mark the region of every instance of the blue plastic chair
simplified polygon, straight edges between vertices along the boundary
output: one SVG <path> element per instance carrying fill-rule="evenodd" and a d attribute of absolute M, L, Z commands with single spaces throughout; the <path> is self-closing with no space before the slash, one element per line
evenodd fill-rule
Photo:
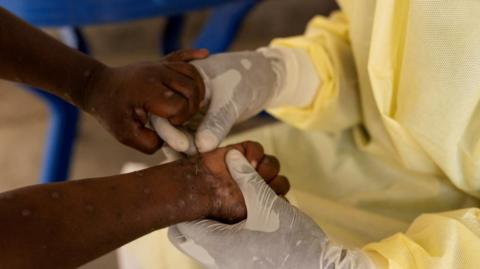
<path fill-rule="evenodd" d="M 179 39 L 181 35 L 183 20 L 183 14 L 188 11 L 214 7 L 214 9 L 200 34 L 197 38 L 192 47 L 209 49 L 212 53 L 225 51 L 232 42 L 244 18 L 257 1 L 253 0 L 147 0 L 57 0 L 42 1 L 36 0 L 0 0 L 0 5 L 32 24 L 39 27 L 62 27 L 60 32 L 65 43 L 88 54 L 88 46 L 82 35 L 81 26 L 125 21 L 156 16 L 169 16 L 162 41 L 163 53 L 166 54 L 179 48 Z M 67 180 L 73 151 L 79 114 L 76 108 L 57 97 L 37 89 L 30 89 L 45 101 L 50 109 L 51 117 L 46 143 L 40 179 L 43 183 Z"/>

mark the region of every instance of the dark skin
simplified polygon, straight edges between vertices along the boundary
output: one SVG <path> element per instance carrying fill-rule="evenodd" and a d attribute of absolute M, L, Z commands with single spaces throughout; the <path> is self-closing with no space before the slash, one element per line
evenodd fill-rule
<path fill-rule="evenodd" d="M 279 195 L 285 194 L 289 189 L 288 179 L 278 175 L 279 163 L 274 157 L 264 155 L 262 147 L 258 143 L 247 142 L 129 174 L 26 187 L 0 194 L 0 268 L 75 268 L 150 232 L 177 223 L 204 218 L 210 218 L 229 223 L 238 222 L 246 217 L 246 210 L 242 194 L 228 172 L 225 163 L 225 154 L 230 149 L 235 148 L 241 151 Z M 199 109 L 204 95 L 204 86 L 200 75 L 188 61 L 208 56 L 207 50 L 187 50 L 174 53 L 157 62 L 137 64 L 115 68 L 109 67 L 64 45 L 0 8 L 0 78 L 25 83 L 45 90 L 62 98 L 94 116 L 121 142 L 146 153 L 152 153 L 162 146 L 162 142 L 155 132 L 145 127 L 150 113 L 165 118 L 175 125 L 186 123 Z"/>
<path fill-rule="evenodd" d="M 209 218 L 231 223 L 239 221 L 246 217 L 246 210 L 243 197 L 237 185 L 228 172 L 225 162 L 225 155 L 229 150 L 234 148 L 242 152 L 250 162 L 257 164 L 257 170 L 279 195 L 283 195 L 290 189 L 287 178 L 278 175 L 279 163 L 275 158 L 264 154 L 261 145 L 253 142 L 244 142 L 178 161 L 128 174 L 27 187 L 0 194 L 0 250 L 0 268 L 75 268 L 152 231 L 182 222 L 205 218 Z"/>
<path fill-rule="evenodd" d="M 0 7 L 0 74 L 0 78 L 23 83 L 45 90 L 71 103 L 92 115 L 120 142 L 145 153 L 153 153 L 161 147 L 163 142 L 154 131 L 145 127 L 148 121 L 148 114 L 153 114 L 168 119 L 173 125 L 182 125 L 196 113 L 204 96 L 203 80 L 198 72 L 188 61 L 209 56 L 207 50 L 186 50 L 175 52 L 156 62 L 134 64 L 121 67 L 109 67 L 94 59 L 65 45 L 26 23 Z"/>

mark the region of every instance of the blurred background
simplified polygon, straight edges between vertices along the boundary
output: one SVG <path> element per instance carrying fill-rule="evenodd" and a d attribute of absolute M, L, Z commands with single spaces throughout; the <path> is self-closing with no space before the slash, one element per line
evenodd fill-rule
<path fill-rule="evenodd" d="M 34 95 L 12 83 L 0 80 L 0 192 L 37 183 L 40 171 L 45 136 L 48 125 L 49 114 L 46 105 Z M 271 38 L 297 35 L 303 32 L 306 24 L 314 15 L 330 13 L 336 6 L 332 0 L 266 0 L 257 5 L 246 19 L 230 50 L 234 51 L 252 49 L 269 44 Z M 161 57 L 159 52 L 161 33 L 165 23 L 165 18 L 155 18 L 124 23 L 85 27 L 84 32 L 90 45 L 93 56 L 105 63 L 114 66 L 123 65 L 139 61 L 154 61 Z M 143 155 L 120 144 L 111 136 L 90 116 L 82 113 L 75 148 L 70 178 L 77 179 L 118 174 L 125 162 L 140 162 L 152 165 L 159 163 L 160 155 Z M 188 14 L 182 41 L 183 46 L 187 47 L 199 31 L 209 11 L 203 10 Z M 115 256 L 110 254 L 81 268 L 116 268 Z M 45 29 L 49 34 L 56 35 L 55 29 Z"/>

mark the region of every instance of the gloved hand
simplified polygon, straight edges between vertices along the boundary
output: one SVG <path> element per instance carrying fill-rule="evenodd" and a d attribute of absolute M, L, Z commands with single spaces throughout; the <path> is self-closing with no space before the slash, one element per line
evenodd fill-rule
<path fill-rule="evenodd" d="M 268 269 L 289 268 L 314 269 L 326 268 L 330 269 L 351 268 L 375 268 L 375 266 L 363 252 L 358 250 L 349 250 L 332 242 L 328 238 L 313 220 L 278 196 L 265 184 L 263 179 L 258 175 L 241 153 L 235 150 L 227 152 L 226 162 L 231 175 L 235 180 L 243 193 L 248 215 L 246 220 L 234 225 L 228 225 L 210 220 L 201 220 L 193 222 L 177 224 L 169 229 L 169 239 L 178 249 L 200 262 L 207 268 L 211 269 L 216 268 L 228 269 L 239 268 L 257 268 Z"/>
<path fill-rule="evenodd" d="M 251 51 L 217 54 L 205 59 L 190 62 L 197 68 L 204 80 L 206 92 L 205 98 L 208 108 L 206 114 L 198 127 L 194 136 L 185 131 L 172 126 L 167 120 L 155 119 L 152 123 L 158 134 L 175 150 L 188 153 L 195 153 L 196 149 L 201 152 L 205 152 L 215 149 L 228 133 L 235 123 L 253 116 L 265 109 L 280 106 L 304 106 L 309 104 L 313 98 L 320 83 L 313 65 L 303 50 L 283 48 L 263 48 L 256 51 Z M 302 90 L 299 94 L 298 89 Z"/>

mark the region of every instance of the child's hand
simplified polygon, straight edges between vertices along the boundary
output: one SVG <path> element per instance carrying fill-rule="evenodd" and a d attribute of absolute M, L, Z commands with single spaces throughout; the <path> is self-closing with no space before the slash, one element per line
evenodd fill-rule
<path fill-rule="evenodd" d="M 115 68 L 105 67 L 94 74 L 79 102 L 80 107 L 97 118 L 104 127 L 122 143 L 145 153 L 153 153 L 162 146 L 163 142 L 154 131 L 146 127 L 150 113 L 169 120 L 174 125 L 178 125 L 187 121 L 198 111 L 200 104 L 203 100 L 205 91 L 203 81 L 196 68 L 187 62 L 191 60 L 203 58 L 208 56 L 208 50 L 181 50 L 173 53 L 156 62 L 151 62 Z"/>
<path fill-rule="evenodd" d="M 241 192 L 238 186 L 230 175 L 225 162 L 225 157 L 227 152 L 232 149 L 236 149 L 243 153 L 248 161 L 254 166 L 259 174 L 278 195 L 285 195 L 288 191 L 290 187 L 287 177 L 278 175 L 280 168 L 279 162 L 275 157 L 264 154 L 263 147 L 258 143 L 249 141 L 217 149 L 193 158 L 200 158 L 199 163 L 199 172 L 206 176 L 202 177 L 207 184 L 211 185 L 212 192 L 211 197 L 211 205 L 209 218 L 229 223 L 237 222 L 246 218 L 247 214 L 245 203 Z"/>

